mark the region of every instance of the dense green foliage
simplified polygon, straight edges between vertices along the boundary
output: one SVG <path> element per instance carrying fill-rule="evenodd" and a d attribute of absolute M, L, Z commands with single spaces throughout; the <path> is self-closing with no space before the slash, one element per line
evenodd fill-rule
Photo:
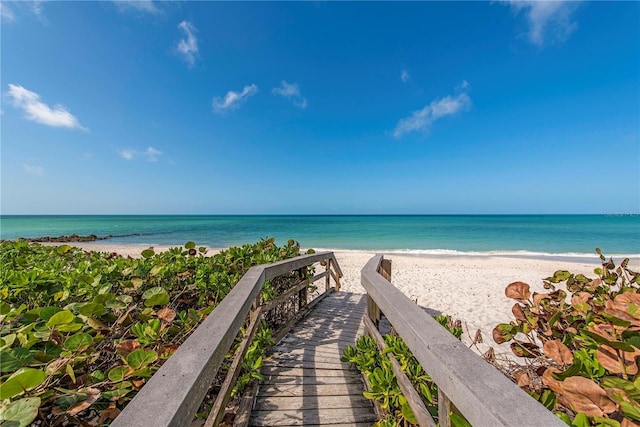
<path fill-rule="evenodd" d="M 189 241 L 183 248 L 174 248 L 157 254 L 151 249 L 143 250 L 141 259 L 124 258 L 116 254 L 89 252 L 67 246 L 52 247 L 19 242 L 0 242 L 0 320 L 1 324 L 0 347 L 1 370 L 0 375 L 0 419 L 9 425 L 26 426 L 38 417 L 50 425 L 61 420 L 80 425 L 91 418 L 93 423 L 102 424 L 111 421 L 152 375 L 226 295 L 251 266 L 273 262 L 299 255 L 299 245 L 293 241 L 282 247 L 275 246 L 274 239 L 265 239 L 256 244 L 230 248 L 210 257 L 205 256 L 206 250 Z M 270 330 L 263 327 L 257 334 L 245 362 L 245 372 L 240 378 L 240 385 L 257 374 L 264 345 L 270 341 Z M 268 300 L 281 284 L 267 283 Z"/>
<path fill-rule="evenodd" d="M 401 390 L 387 354 L 392 354 L 419 394 L 429 412 L 436 418 L 438 413 L 437 396 L 437 386 L 423 369 L 402 338 L 387 333 L 383 338 L 387 347 L 381 352 L 372 337 L 364 335 L 357 340 L 356 345 L 345 348 L 341 361 L 350 363 L 366 376 L 371 388 L 363 393 L 366 398 L 379 402 L 381 408 L 387 415 L 376 424 L 377 427 L 387 427 L 416 425 L 417 421 L 414 414 Z M 459 339 L 463 332 L 448 316 L 440 315 L 434 317 L 437 321 Z M 456 419 L 452 419 L 455 425 L 463 426 L 464 420 L 460 417 L 457 425 Z"/>
<path fill-rule="evenodd" d="M 640 354 L 640 273 L 629 270 L 627 258 L 617 267 L 611 259 L 607 261 L 598 248 L 603 267 L 595 269 L 596 279 L 560 270 L 544 280 L 544 286 L 550 293 L 531 293 L 529 285 L 522 282 L 511 283 L 506 289 L 506 296 L 517 301 L 512 310 L 516 321 L 497 325 L 493 332 L 494 340 L 498 343 L 510 342 L 513 354 L 530 359 L 529 369 L 520 369 L 514 376 L 519 385 L 568 424 L 579 427 L 596 426 L 626 427 L 640 424 L 640 377 L 638 373 L 638 358 Z"/>

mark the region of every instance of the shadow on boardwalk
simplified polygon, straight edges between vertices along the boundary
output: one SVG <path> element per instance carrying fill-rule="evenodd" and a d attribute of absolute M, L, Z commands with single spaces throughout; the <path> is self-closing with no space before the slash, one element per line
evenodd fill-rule
<path fill-rule="evenodd" d="M 360 373 L 339 360 L 344 348 L 355 343 L 356 338 L 363 334 L 362 316 L 366 308 L 366 295 L 338 292 L 328 296 L 279 343 L 274 347 L 273 352 L 264 362 L 262 372 L 266 380 L 261 384 L 249 424 L 255 426 L 348 426 L 370 426 L 377 418 L 372 403 L 363 397 L 364 385 Z"/>

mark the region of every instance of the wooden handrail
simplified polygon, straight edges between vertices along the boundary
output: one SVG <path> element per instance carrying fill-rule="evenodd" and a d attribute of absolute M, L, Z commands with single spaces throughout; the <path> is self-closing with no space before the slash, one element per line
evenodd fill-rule
<path fill-rule="evenodd" d="M 509 426 L 520 425 L 548 427 L 566 425 L 551 412 L 528 395 L 501 373 L 468 348 L 447 331 L 421 308 L 407 297 L 378 272 L 384 260 L 383 255 L 377 255 L 370 259 L 361 271 L 361 282 L 370 299 L 368 306 L 373 323 L 377 323 L 380 311 L 384 314 L 398 334 L 406 343 L 429 376 L 434 380 L 440 391 L 442 404 L 449 400 L 473 426 Z M 448 414 L 441 414 L 440 426 L 448 424 Z"/>
<path fill-rule="evenodd" d="M 340 278 L 342 273 L 332 252 L 323 252 L 298 257 L 270 264 L 251 267 L 247 272 L 213 311 L 166 362 L 160 368 L 131 401 L 111 425 L 116 427 L 141 426 L 185 426 L 191 423 L 212 382 L 216 377 L 218 370 L 257 298 L 265 281 L 325 260 L 333 266 Z"/>

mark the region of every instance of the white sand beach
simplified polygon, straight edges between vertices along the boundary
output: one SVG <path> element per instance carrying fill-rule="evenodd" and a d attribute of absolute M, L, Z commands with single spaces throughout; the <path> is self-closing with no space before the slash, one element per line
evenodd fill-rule
<path fill-rule="evenodd" d="M 542 285 L 542 279 L 551 276 L 557 270 L 567 270 L 575 274 L 581 273 L 589 277 L 595 277 L 593 270 L 601 264 L 596 256 L 581 261 L 521 258 L 492 256 L 440 256 L 388 254 L 384 257 L 392 260 L 392 282 L 409 298 L 433 313 L 443 313 L 462 321 L 465 334 L 462 340 L 468 343 L 477 330 L 481 330 L 484 340 L 475 351 L 484 352 L 492 345 L 497 353 L 510 353 L 508 345 L 496 346 L 492 339 L 492 331 L 496 324 L 514 320 L 511 311 L 514 301 L 505 297 L 504 290 L 507 285 L 515 281 L 522 281 L 530 284 L 533 292 L 546 292 Z M 343 291 L 359 293 L 365 292 L 360 283 L 360 270 L 375 253 L 360 251 L 339 251 L 334 252 L 344 275 L 341 281 Z M 144 246 L 108 244 L 101 242 L 73 243 L 87 250 L 114 252 L 127 256 L 139 256 Z M 630 264 L 636 270 L 640 267 L 637 259 Z M 169 246 L 156 246 L 154 250 L 164 250 Z M 220 249 L 210 249 L 209 254 L 215 253 Z M 623 260 L 614 260 L 617 264 Z"/>

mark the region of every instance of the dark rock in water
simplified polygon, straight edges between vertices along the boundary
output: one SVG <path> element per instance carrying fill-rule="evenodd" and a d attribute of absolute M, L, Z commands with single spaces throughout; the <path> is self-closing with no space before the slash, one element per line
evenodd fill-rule
<path fill-rule="evenodd" d="M 17 240 L 25 240 L 31 242 L 41 243 L 46 242 L 64 243 L 71 242 L 88 242 L 92 241 L 105 240 L 114 236 L 110 235 L 101 237 L 94 234 L 82 236 L 76 234 L 72 234 L 68 236 L 64 235 L 55 237 L 51 236 L 38 237 L 34 238 L 21 238 Z"/>

